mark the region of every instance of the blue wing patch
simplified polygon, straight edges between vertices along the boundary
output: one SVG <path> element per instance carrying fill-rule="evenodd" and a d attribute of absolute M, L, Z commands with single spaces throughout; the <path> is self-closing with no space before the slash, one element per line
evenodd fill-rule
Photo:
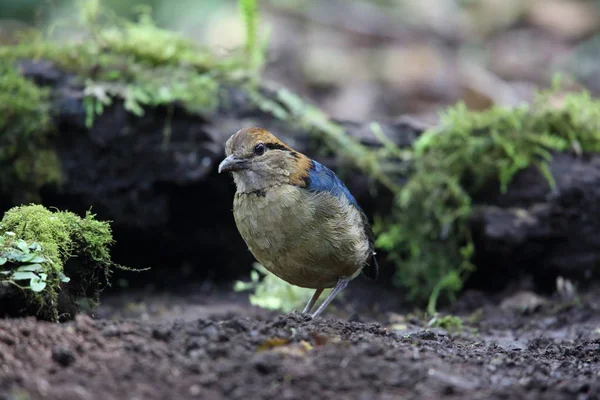
<path fill-rule="evenodd" d="M 308 176 L 306 189 L 316 192 L 328 192 L 335 196 L 340 198 L 343 196 L 353 205 L 358 208 L 359 208 L 358 204 L 348 189 L 337 176 L 333 171 L 316 161 L 312 160 L 311 166 L 308 172 Z"/>
<path fill-rule="evenodd" d="M 363 222 L 363 226 L 369 239 L 370 252 L 372 253 L 371 258 L 372 262 L 364 267 L 362 271 L 365 275 L 371 279 L 377 279 L 379 270 L 379 267 L 375 256 L 373 240 L 373 233 L 368 220 L 365 214 L 347 188 L 337 176 L 334 172 L 316 161 L 312 160 L 310 169 L 306 178 L 306 189 L 315 192 L 328 192 L 339 198 L 345 197 L 351 204 L 359 210 Z"/>

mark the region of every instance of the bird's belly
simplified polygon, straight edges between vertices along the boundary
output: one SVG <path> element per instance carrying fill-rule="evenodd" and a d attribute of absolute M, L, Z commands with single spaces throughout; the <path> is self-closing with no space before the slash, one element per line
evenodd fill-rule
<path fill-rule="evenodd" d="M 354 276 L 363 266 L 367 256 L 363 248 L 367 244 L 364 232 L 352 225 L 355 221 L 349 220 L 342 210 L 336 210 L 335 204 L 324 207 L 331 212 L 323 213 L 322 207 L 311 203 L 314 199 L 292 186 L 270 191 L 263 196 L 253 194 L 237 195 L 234 201 L 234 216 L 241 235 L 257 260 L 273 273 L 288 282 L 298 286 L 312 288 L 325 288 L 334 286 L 339 278 Z"/>

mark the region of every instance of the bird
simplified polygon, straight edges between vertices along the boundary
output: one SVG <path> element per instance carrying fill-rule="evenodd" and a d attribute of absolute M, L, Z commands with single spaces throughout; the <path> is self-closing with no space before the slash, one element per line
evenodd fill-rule
<path fill-rule="evenodd" d="M 379 268 L 375 255 L 373 232 L 366 215 L 346 186 L 331 169 L 288 146 L 267 130 L 259 127 L 250 127 L 239 130 L 229 137 L 225 145 L 225 157 L 218 167 L 218 173 L 231 172 L 236 189 L 233 201 L 233 215 L 238 230 L 253 256 L 269 271 L 290 284 L 315 290 L 302 313 L 310 313 L 324 290 L 328 288 L 334 288 L 310 316 L 317 318 L 338 294 L 344 290 L 350 281 L 362 273 L 372 279 L 377 279 Z"/>

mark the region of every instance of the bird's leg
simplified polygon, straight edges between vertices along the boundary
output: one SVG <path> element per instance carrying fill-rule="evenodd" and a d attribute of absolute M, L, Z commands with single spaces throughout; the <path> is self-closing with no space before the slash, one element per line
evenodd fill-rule
<path fill-rule="evenodd" d="M 305 307 L 303 311 L 303 313 L 308 313 L 313 307 L 324 289 L 316 289 L 316 290 L 311 298 Z"/>
<path fill-rule="evenodd" d="M 339 279 L 336 285 L 322 303 L 316 311 L 312 314 L 312 318 L 318 317 L 335 297 L 338 294 L 347 286 L 351 279 L 351 278 L 347 277 L 339 278 Z"/>

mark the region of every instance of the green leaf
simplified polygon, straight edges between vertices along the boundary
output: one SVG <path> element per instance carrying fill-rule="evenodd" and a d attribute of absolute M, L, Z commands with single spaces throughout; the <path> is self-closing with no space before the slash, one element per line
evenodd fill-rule
<path fill-rule="evenodd" d="M 23 239 L 18 239 L 13 245 L 24 253 L 27 254 L 29 253 L 29 248 L 27 244 Z"/>
<path fill-rule="evenodd" d="M 30 280 L 30 289 L 34 292 L 40 292 L 46 287 L 46 283 L 45 280 L 47 276 L 45 275 L 47 274 L 40 274 L 40 277 L 36 276 Z"/>
<path fill-rule="evenodd" d="M 7 261 L 7 258 L 3 257 L 0 257 L 0 266 L 4 265 Z"/>
<path fill-rule="evenodd" d="M 34 257 L 31 257 L 31 254 L 26 254 L 19 251 L 15 251 L 14 253 L 11 253 L 13 261 L 21 263 L 27 263 Z"/>
<path fill-rule="evenodd" d="M 41 250 L 41 246 L 37 242 L 33 242 L 29 245 L 29 249 L 32 251 L 37 251 Z"/>
<path fill-rule="evenodd" d="M 36 256 L 36 255 L 32 253 L 28 253 L 20 256 L 20 261 L 25 263 L 26 262 L 31 262 Z"/>
<path fill-rule="evenodd" d="M 17 261 L 17 258 L 22 257 L 23 254 L 19 251 L 15 249 L 11 249 L 3 252 L 3 257 L 7 258 L 10 261 Z"/>
<path fill-rule="evenodd" d="M 101 115 L 103 113 L 103 109 L 104 107 L 101 101 L 97 99 L 94 105 L 95 107 L 95 109 L 94 110 L 97 115 Z"/>
<path fill-rule="evenodd" d="M 12 274 L 11 279 L 16 280 L 29 280 L 34 278 L 38 278 L 36 274 L 30 271 L 16 271 Z"/>
<path fill-rule="evenodd" d="M 61 272 L 59 272 L 59 278 L 61 282 L 66 283 L 70 282 L 70 278 L 65 275 Z"/>
<path fill-rule="evenodd" d="M 111 71 L 107 71 L 106 75 L 105 76 L 107 80 L 116 80 L 120 79 L 121 75 L 121 72 L 117 70 L 113 70 Z"/>
<path fill-rule="evenodd" d="M 126 110 L 139 117 L 141 117 L 144 115 L 144 111 L 137 99 L 131 96 L 125 98 L 125 102 L 124 107 Z"/>
<path fill-rule="evenodd" d="M 251 304 L 263 308 L 276 310 L 282 307 L 282 300 L 278 298 L 273 297 L 250 295 L 249 298 Z"/>
<path fill-rule="evenodd" d="M 245 291 L 254 288 L 255 285 L 254 284 L 241 281 L 236 281 L 234 285 L 234 289 L 233 290 L 237 292 Z"/>
<path fill-rule="evenodd" d="M 41 256 L 33 254 L 31 258 L 27 259 L 27 262 L 32 263 L 39 263 L 46 262 L 47 260 L 47 259 Z"/>
<path fill-rule="evenodd" d="M 39 264 L 31 264 L 27 265 L 24 265 L 17 268 L 17 271 L 29 271 L 33 272 L 38 271 L 42 269 L 42 266 Z"/>

